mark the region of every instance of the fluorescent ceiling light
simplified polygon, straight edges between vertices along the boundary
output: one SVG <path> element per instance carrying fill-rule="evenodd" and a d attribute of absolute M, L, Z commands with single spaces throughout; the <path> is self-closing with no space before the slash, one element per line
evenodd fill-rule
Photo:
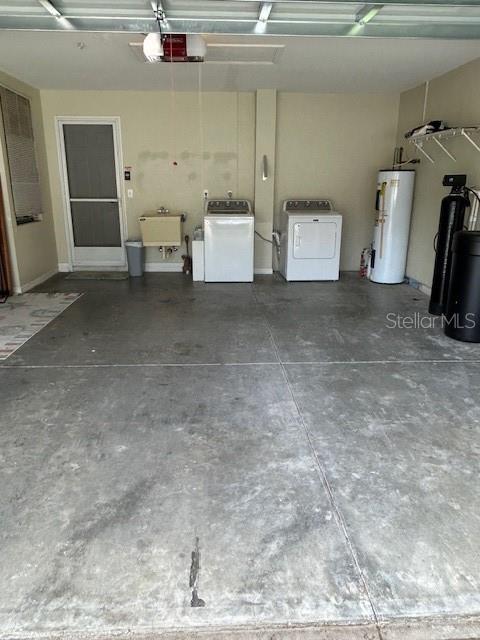
<path fill-rule="evenodd" d="M 368 23 L 380 12 L 384 5 L 371 5 L 367 4 L 356 14 L 355 18 L 355 22 L 362 26 L 366 25 Z"/>
<path fill-rule="evenodd" d="M 266 23 L 269 19 L 273 4 L 272 2 L 262 2 L 259 13 L 258 20 L 263 23 Z"/>
<path fill-rule="evenodd" d="M 43 7 L 45 9 L 53 16 L 58 19 L 62 18 L 62 14 L 56 8 L 49 0 L 38 0 L 38 1 Z"/>

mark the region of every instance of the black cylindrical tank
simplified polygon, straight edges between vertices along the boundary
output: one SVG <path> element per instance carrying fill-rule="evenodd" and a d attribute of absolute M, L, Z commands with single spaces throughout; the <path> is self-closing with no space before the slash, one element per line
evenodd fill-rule
<path fill-rule="evenodd" d="M 461 341 L 472 342 L 480 342 L 480 231 L 460 231 L 454 234 L 452 249 L 452 266 L 445 317 L 445 334 L 450 337 Z"/>
<path fill-rule="evenodd" d="M 463 189 L 454 190 L 442 200 L 436 246 L 436 254 L 429 309 L 430 314 L 441 315 L 444 311 L 446 306 L 451 266 L 451 249 L 454 233 L 463 229 L 464 223 L 465 210 L 469 203 L 468 197 L 464 193 Z"/>

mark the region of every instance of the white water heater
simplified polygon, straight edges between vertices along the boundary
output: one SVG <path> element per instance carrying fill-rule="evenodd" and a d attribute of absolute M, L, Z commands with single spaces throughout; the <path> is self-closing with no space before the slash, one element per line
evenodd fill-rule
<path fill-rule="evenodd" d="M 415 171 L 407 170 L 403 171 L 381 171 L 378 175 L 376 206 L 376 216 L 370 261 L 369 277 L 373 282 L 389 284 L 396 284 L 404 281 L 407 255 L 415 176 Z"/>

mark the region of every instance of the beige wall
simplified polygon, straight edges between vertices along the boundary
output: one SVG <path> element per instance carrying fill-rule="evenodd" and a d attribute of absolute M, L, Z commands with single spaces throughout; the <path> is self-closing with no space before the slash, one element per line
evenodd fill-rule
<path fill-rule="evenodd" d="M 134 198 L 125 200 L 130 238 L 139 236 L 137 217 L 162 205 L 174 210 L 186 210 L 190 215 L 184 231 L 189 232 L 202 220 L 202 191 L 207 188 L 211 196 L 223 196 L 228 191 L 255 200 L 255 176 L 260 171 L 261 143 L 267 133 L 261 121 L 257 122 L 255 93 L 212 93 L 178 92 L 173 103 L 169 92 L 87 92 L 38 91 L 0 72 L 0 83 L 31 98 L 45 215 L 43 222 L 12 227 L 22 283 L 28 283 L 55 269 L 57 258 L 53 237 L 53 219 L 59 263 L 66 263 L 68 258 L 54 116 L 121 116 L 124 165 L 132 165 L 132 181 L 124 186 L 134 189 Z M 328 196 L 345 216 L 341 269 L 358 269 L 360 250 L 370 243 L 374 218 L 373 203 L 376 175 L 379 168 L 390 166 L 395 142 L 406 147 L 412 158 L 415 154 L 403 138 L 404 132 L 422 122 L 425 92 L 422 85 L 398 96 L 389 94 L 318 94 L 278 93 L 276 104 L 276 138 L 267 142 L 270 149 L 276 146 L 274 211 L 277 219 L 282 200 L 292 196 Z M 437 163 L 433 166 L 424 159 L 418 167 L 407 274 L 425 284 L 430 285 L 434 258 L 432 241 L 436 231 L 440 202 L 446 191 L 441 184 L 444 173 L 468 173 L 470 185 L 480 185 L 480 155 L 463 139 L 446 143 L 459 160 L 456 164 L 435 147 L 430 150 Z M 480 59 L 430 81 L 425 120 L 444 119 L 452 126 L 480 123 Z M 270 248 L 257 242 L 257 267 L 268 267 Z M 262 230 L 270 230 L 269 212 L 262 212 Z M 150 249 L 147 261 L 160 262 L 157 250 Z M 180 255 L 175 255 L 171 261 L 180 262 Z"/>
<path fill-rule="evenodd" d="M 448 140 L 446 145 L 456 158 L 457 162 L 451 160 L 431 142 L 425 149 L 435 160 L 434 165 L 417 153 L 404 139 L 404 132 L 422 123 L 425 95 L 425 86 L 421 86 L 401 94 L 397 141 L 400 146 L 404 146 L 410 157 L 421 157 L 421 164 L 416 166 L 416 184 L 407 269 L 407 275 L 428 286 L 431 285 L 434 261 L 433 240 L 437 230 L 441 199 L 449 192 L 442 184 L 443 175 L 450 173 L 466 173 L 468 177 L 468 186 L 480 185 L 480 154 L 465 140 Z M 425 121 L 437 119 L 445 120 L 450 126 L 475 125 L 480 124 L 480 58 L 429 82 Z"/>
<path fill-rule="evenodd" d="M 50 195 L 46 153 L 39 91 L 0 71 L 0 84 L 29 98 L 30 99 L 35 142 L 37 164 L 40 178 L 43 212 L 43 220 L 18 226 L 15 221 L 12 208 L 12 200 L 9 180 L 1 181 L 5 200 L 7 215 L 11 221 L 13 248 L 12 254 L 16 255 L 19 280 L 16 284 L 22 289 L 57 271 L 57 255 L 55 241 L 51 200 Z"/>
<path fill-rule="evenodd" d="M 203 93 L 200 98 L 196 92 L 178 92 L 173 101 L 170 92 L 78 92 L 42 91 L 41 93 L 58 251 L 60 264 L 68 261 L 68 256 L 64 218 L 64 207 L 60 178 L 55 127 L 55 116 L 120 116 L 124 164 L 132 166 L 132 180 L 123 185 L 134 190 L 134 199 L 125 199 L 129 238 L 139 237 L 138 217 L 163 205 L 171 210 L 188 212 L 188 219 L 183 231 L 191 235 L 195 225 L 203 221 L 203 190 L 208 189 L 210 197 L 225 196 L 230 189 L 234 195 L 254 199 L 255 112 L 255 95 L 251 93 Z M 147 262 L 161 262 L 157 249 L 148 249 Z M 181 262 L 180 251 L 168 261 Z"/>
<path fill-rule="evenodd" d="M 266 121 L 257 116 L 262 94 L 244 93 L 203 93 L 201 97 L 203 117 L 203 155 L 199 97 L 195 92 L 179 92 L 175 97 L 176 120 L 172 120 L 172 102 L 170 92 L 75 92 L 41 91 L 42 102 L 59 259 L 60 263 L 68 261 L 64 216 L 55 131 L 55 116 L 120 116 L 121 121 L 124 164 L 133 166 L 132 181 L 124 186 L 134 189 L 134 199 L 126 199 L 129 237 L 139 236 L 137 217 L 162 205 L 174 210 L 186 210 L 189 216 L 185 231 L 190 232 L 202 219 L 202 194 L 205 187 L 212 196 L 224 196 L 229 189 L 236 195 L 260 201 L 261 192 L 255 194 L 255 177 L 261 173 L 261 159 L 266 147 L 270 158 L 271 179 L 257 187 L 272 190 L 275 181 L 275 209 L 278 213 L 281 200 L 294 195 L 331 197 L 344 216 L 344 230 L 341 267 L 345 269 L 358 269 L 361 249 L 370 242 L 374 219 L 373 203 L 377 170 L 391 162 L 395 142 L 398 95 L 327 95 L 280 93 L 277 100 L 278 116 L 275 139 L 270 130 L 275 124 L 275 92 L 264 92 Z M 271 246 L 256 240 L 256 267 L 263 270 L 271 266 Z M 274 210 L 271 206 L 258 211 L 257 228 L 269 237 Z M 149 262 L 160 261 L 157 250 L 150 249 L 147 256 Z M 170 261 L 180 261 L 177 254 Z"/>
<path fill-rule="evenodd" d="M 337 210 L 343 214 L 343 226 L 341 270 L 355 270 L 359 268 L 361 249 L 371 243 L 374 221 L 374 203 L 377 171 L 391 165 L 395 143 L 398 108 L 398 95 L 384 94 L 318 94 L 280 93 L 278 97 L 277 120 L 277 155 L 276 206 L 277 222 L 282 200 L 295 196 L 311 197 L 320 196 L 331 198 Z"/>

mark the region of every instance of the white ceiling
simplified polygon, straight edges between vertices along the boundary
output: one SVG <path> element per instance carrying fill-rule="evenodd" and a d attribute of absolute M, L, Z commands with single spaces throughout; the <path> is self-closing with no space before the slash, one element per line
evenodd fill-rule
<path fill-rule="evenodd" d="M 34 86 L 45 89 L 118 90 L 150 90 L 170 88 L 172 70 L 176 90 L 197 90 L 200 65 L 202 73 L 202 86 L 204 90 L 254 90 L 258 88 L 276 88 L 280 90 L 312 92 L 386 92 L 406 90 L 480 56 L 480 41 L 468 40 L 330 38 L 238 36 L 217 35 L 206 38 L 210 42 L 260 43 L 281 44 L 286 48 L 275 65 L 187 64 L 145 64 L 132 52 L 129 42 L 142 42 L 141 34 L 68 32 L 0 31 L 0 67 L 6 72 Z"/>

